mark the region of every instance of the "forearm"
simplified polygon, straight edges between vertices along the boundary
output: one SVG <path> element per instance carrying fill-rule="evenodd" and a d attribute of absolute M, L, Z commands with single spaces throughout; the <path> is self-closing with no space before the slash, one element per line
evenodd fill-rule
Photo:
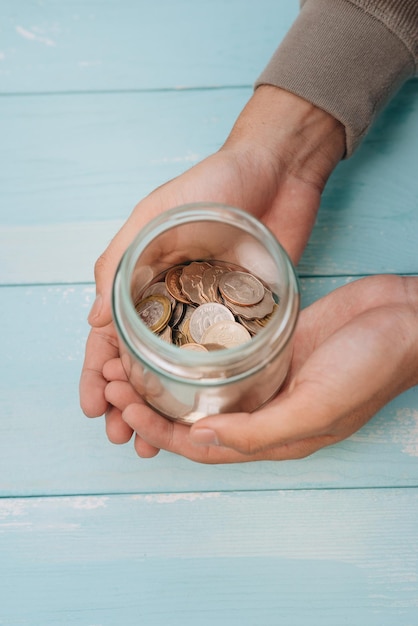
<path fill-rule="evenodd" d="M 265 69 L 256 82 L 255 87 L 266 84 L 275 85 L 296 94 L 329 113 L 343 124 L 346 134 L 346 156 L 350 155 L 367 132 L 375 116 L 405 81 L 416 73 L 418 61 L 418 2 L 414 0 L 304 0 L 301 12 Z"/>
<path fill-rule="evenodd" d="M 403 279 L 405 294 L 405 303 L 408 313 L 410 333 L 409 335 L 410 355 L 411 385 L 412 386 L 418 385 L 418 277 L 404 277 Z"/>
<path fill-rule="evenodd" d="M 345 145 L 344 126 L 332 116 L 308 101 L 282 89 L 269 85 L 262 85 L 254 94 L 240 115 L 223 148 L 238 150 L 241 154 L 248 153 L 253 158 L 260 159 L 271 172 L 277 182 L 284 172 L 315 187 L 321 192 L 330 174 L 343 156 Z"/>

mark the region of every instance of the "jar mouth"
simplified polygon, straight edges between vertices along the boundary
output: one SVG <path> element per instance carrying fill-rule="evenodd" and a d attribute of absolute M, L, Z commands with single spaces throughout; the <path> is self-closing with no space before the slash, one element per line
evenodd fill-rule
<path fill-rule="evenodd" d="M 233 377 L 248 374 L 262 367 L 284 349 L 293 333 L 299 310 L 299 291 L 297 278 L 292 264 L 286 252 L 268 228 L 250 214 L 240 209 L 216 203 L 199 202 L 168 210 L 150 221 L 140 232 L 129 246 L 121 260 L 115 276 L 112 297 L 113 317 L 117 331 L 130 352 L 149 369 L 173 379 L 188 379 L 207 385 L 229 382 Z M 164 233 L 192 222 L 197 223 L 225 223 L 241 232 L 246 233 L 265 248 L 285 287 L 279 295 L 279 305 L 268 324 L 247 342 L 241 345 L 204 353 L 185 350 L 180 350 L 178 346 L 169 344 L 152 332 L 140 318 L 135 308 L 131 293 L 132 277 L 138 261 L 150 244 Z"/>

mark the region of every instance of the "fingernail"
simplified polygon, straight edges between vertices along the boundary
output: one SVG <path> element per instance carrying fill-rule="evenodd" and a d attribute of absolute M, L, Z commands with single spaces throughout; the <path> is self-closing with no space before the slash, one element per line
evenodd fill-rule
<path fill-rule="evenodd" d="M 208 428 L 197 428 L 199 429 L 192 430 L 190 434 L 191 438 L 194 443 L 208 445 L 219 445 L 218 437 L 214 431 Z"/>
<path fill-rule="evenodd" d="M 94 302 L 90 312 L 88 318 L 89 323 L 92 323 L 100 314 L 102 306 L 102 297 L 99 293 Z"/>

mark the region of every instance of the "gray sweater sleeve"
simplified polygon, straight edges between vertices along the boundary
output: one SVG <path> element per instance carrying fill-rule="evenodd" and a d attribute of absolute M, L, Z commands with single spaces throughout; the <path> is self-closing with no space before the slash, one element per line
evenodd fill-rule
<path fill-rule="evenodd" d="M 256 89 L 261 84 L 275 85 L 298 95 L 330 113 L 344 125 L 346 130 L 346 157 L 350 156 L 367 132 L 376 115 L 406 80 L 416 74 L 418 63 L 418 0 L 304 0 L 299 15 L 255 84 Z"/>

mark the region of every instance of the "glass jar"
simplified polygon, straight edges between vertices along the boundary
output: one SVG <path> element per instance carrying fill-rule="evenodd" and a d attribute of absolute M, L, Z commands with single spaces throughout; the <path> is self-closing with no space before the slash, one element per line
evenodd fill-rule
<path fill-rule="evenodd" d="M 237 412 L 251 412 L 262 406 L 276 394 L 286 378 L 292 354 L 292 339 L 299 311 L 299 292 L 297 278 L 292 264 L 286 253 L 272 233 L 258 219 L 239 209 L 212 203 L 196 203 L 175 208 L 161 214 L 142 229 L 124 254 L 115 276 L 112 301 L 113 316 L 119 339 L 121 359 L 129 381 L 147 404 L 165 417 L 188 424 L 211 414 Z M 210 261 L 240 268 L 257 277 L 273 294 L 278 305 L 269 322 L 249 341 L 238 346 L 204 353 L 183 349 L 164 341 L 150 330 L 138 315 L 135 304 L 147 288 L 173 266 L 194 261 Z"/>

